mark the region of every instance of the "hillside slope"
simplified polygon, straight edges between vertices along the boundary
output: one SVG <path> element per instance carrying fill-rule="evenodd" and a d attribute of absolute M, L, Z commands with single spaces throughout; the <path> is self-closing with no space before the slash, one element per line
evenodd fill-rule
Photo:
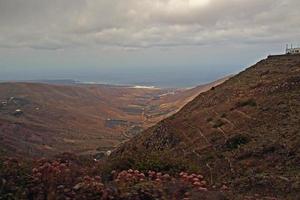
<path fill-rule="evenodd" d="M 14 155 L 19 154 L 27 156 L 46 156 L 53 155 L 64 152 L 70 152 L 80 154 L 90 154 L 102 156 L 104 152 L 113 149 L 122 142 L 126 141 L 146 128 L 153 125 L 168 116 L 174 113 L 185 104 L 201 92 L 205 91 L 212 85 L 218 84 L 221 81 L 198 87 L 190 90 L 178 89 L 153 89 L 135 88 L 123 86 L 95 85 L 60 85 L 32 83 L 0 83 L 0 142 L 1 150 L 6 154 Z"/>
<path fill-rule="evenodd" d="M 264 197 L 269 196 L 276 196 L 282 199 L 295 199 L 299 197 L 300 181 L 300 70 L 300 55 L 283 55 L 281 56 L 270 56 L 218 86 L 207 92 L 201 94 L 177 113 L 154 126 L 121 147 L 113 153 L 112 160 L 129 160 L 132 167 L 138 168 L 144 161 L 153 159 L 152 155 L 159 155 L 161 164 L 164 166 L 165 158 L 170 158 L 174 161 L 183 162 L 187 167 L 192 166 L 198 167 L 200 171 L 210 177 L 207 181 L 215 188 L 228 187 L 228 193 L 239 195 L 244 197 L 248 195 Z"/>

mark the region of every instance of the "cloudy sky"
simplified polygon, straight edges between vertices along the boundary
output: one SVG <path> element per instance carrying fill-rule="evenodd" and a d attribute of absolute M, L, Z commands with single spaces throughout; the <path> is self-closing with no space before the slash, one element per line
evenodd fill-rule
<path fill-rule="evenodd" d="M 126 80 L 131 78 L 136 82 L 154 82 L 160 79 L 172 79 L 172 81 L 182 81 L 193 80 L 192 84 L 206 82 L 230 73 L 234 73 L 268 55 L 282 52 L 286 43 L 300 44 L 300 0 L 294 0 L 127 0 L 0 0 L 0 80 L 51 79 L 70 78 L 90 81 Z"/>

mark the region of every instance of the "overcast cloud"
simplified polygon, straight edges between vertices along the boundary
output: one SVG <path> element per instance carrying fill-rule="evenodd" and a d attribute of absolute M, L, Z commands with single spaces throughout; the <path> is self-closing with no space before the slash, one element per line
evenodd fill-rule
<path fill-rule="evenodd" d="M 98 50 L 102 49 L 132 51 L 140 51 L 147 49 L 163 48 L 169 50 L 190 46 L 199 48 L 209 46 L 224 48 L 234 45 L 284 44 L 288 42 L 300 42 L 300 0 L 294 0 L 50 0 L 0 0 L 0 48 L 3 53 L 7 49 L 11 51 L 22 49 L 33 49 L 40 51 L 72 50 L 82 48 Z"/>
<path fill-rule="evenodd" d="M 299 38 L 300 34 L 300 1 L 296 0 L 190 0 L 62 0 L 0 0 L 0 46 L 15 48 L 26 47 L 38 49 L 48 49 L 52 50 L 71 47 L 96 45 L 105 47 L 110 46 L 140 48 L 149 48 L 157 46 L 200 45 L 224 42 L 230 43 L 235 42 L 254 43 L 282 41 Z"/>

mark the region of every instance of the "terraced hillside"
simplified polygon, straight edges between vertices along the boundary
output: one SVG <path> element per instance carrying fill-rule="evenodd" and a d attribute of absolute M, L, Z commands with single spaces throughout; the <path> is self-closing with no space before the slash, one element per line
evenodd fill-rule
<path fill-rule="evenodd" d="M 194 167 L 209 177 L 207 180 L 211 186 L 217 189 L 222 188 L 226 190 L 228 194 L 233 194 L 237 198 L 243 199 L 249 195 L 259 199 L 274 197 L 281 199 L 297 199 L 300 195 L 300 147 L 300 55 L 283 55 L 281 56 L 270 56 L 211 90 L 201 94 L 174 115 L 162 121 L 122 146 L 112 154 L 111 160 L 137 168 L 145 168 L 150 165 L 167 170 L 177 169 L 179 162 L 183 168 Z"/>

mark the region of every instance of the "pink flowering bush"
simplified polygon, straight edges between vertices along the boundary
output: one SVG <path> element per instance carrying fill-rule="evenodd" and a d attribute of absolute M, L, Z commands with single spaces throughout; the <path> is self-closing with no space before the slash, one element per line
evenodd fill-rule
<path fill-rule="evenodd" d="M 65 155 L 52 159 L 42 159 L 29 162 L 25 162 L 10 158 L 1 160 L 0 167 L 1 182 L 0 189 L 0 199 L 21 199 L 44 200 L 86 200 L 107 200 L 112 199 L 131 200 L 174 199 L 172 200 L 182 199 L 186 200 L 211 199 L 226 199 L 224 194 L 232 189 L 228 186 L 224 185 L 219 188 L 209 184 L 205 175 L 197 173 L 191 173 L 184 171 L 173 173 L 169 173 L 165 171 L 128 169 L 129 170 L 112 170 L 108 174 L 104 174 L 103 170 L 104 162 L 82 160 L 78 159 L 72 155 Z M 103 178 L 105 176 L 110 178 Z"/>

